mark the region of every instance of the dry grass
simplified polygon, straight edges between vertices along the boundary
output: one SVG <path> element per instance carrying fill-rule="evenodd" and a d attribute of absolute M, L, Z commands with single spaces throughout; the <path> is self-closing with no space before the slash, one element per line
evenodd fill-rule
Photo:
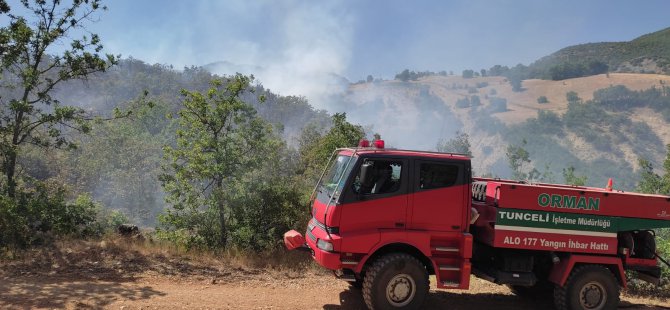
<path fill-rule="evenodd" d="M 546 110 L 561 113 L 567 109 L 566 92 L 575 91 L 583 100 L 592 100 L 594 91 L 616 85 L 623 85 L 632 90 L 644 90 L 654 86 L 659 88 L 665 85 L 670 85 L 670 76 L 653 74 L 619 73 L 611 73 L 559 81 L 532 79 L 523 81 L 523 91 L 515 93 L 504 77 L 480 77 L 469 79 L 453 76 L 444 77 L 440 76 L 431 76 L 420 80 L 416 83 L 430 85 L 438 96 L 442 98 L 447 104 L 453 107 L 457 99 L 470 95 L 477 95 L 482 98 L 490 93 L 491 89 L 495 89 L 496 93 L 494 96 L 507 99 L 509 111 L 495 114 L 499 119 L 508 125 L 522 122 L 529 118 L 536 117 L 538 110 Z M 477 93 L 469 94 L 466 87 L 473 87 L 480 82 L 487 82 L 488 86 L 477 89 Z M 545 104 L 538 104 L 537 99 L 541 96 L 546 96 L 549 102 Z M 465 88 L 453 89 L 454 84 Z"/>
<path fill-rule="evenodd" d="M 42 275 L 82 279 L 121 280 L 131 280 L 141 277 L 149 277 L 164 276 L 180 278 L 225 278 L 229 280 L 250 280 L 270 273 L 274 276 L 296 278 L 305 273 L 316 274 L 325 273 L 304 253 L 297 253 L 277 250 L 277 251 L 258 254 L 252 254 L 233 249 L 218 253 L 210 251 L 187 251 L 167 243 L 144 240 L 137 240 L 114 236 L 109 236 L 99 240 L 60 240 L 49 246 L 34 248 L 15 253 L 15 258 L 0 261 L 0 277 L 38 277 Z"/>

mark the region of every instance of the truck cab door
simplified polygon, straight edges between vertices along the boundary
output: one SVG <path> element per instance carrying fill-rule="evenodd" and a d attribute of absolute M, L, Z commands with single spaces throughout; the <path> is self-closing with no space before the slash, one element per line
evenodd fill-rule
<path fill-rule="evenodd" d="M 418 230 L 426 230 L 452 232 L 463 231 L 467 230 L 467 221 L 465 217 L 469 214 L 466 209 L 469 208 L 469 181 L 470 177 L 469 164 L 462 161 L 434 160 L 413 160 L 412 203 L 409 214 L 410 220 L 408 228 Z"/>
<path fill-rule="evenodd" d="M 347 188 L 347 192 L 340 202 L 341 214 L 339 231 L 342 238 L 342 252 L 365 253 L 380 240 L 380 230 L 387 229 L 404 230 L 406 226 L 406 216 L 408 204 L 408 198 L 409 164 L 407 159 L 383 157 L 379 158 L 368 158 L 362 159 L 355 169 Z M 371 181 L 366 184 L 361 184 L 360 173 L 362 165 L 372 165 L 373 176 Z"/>

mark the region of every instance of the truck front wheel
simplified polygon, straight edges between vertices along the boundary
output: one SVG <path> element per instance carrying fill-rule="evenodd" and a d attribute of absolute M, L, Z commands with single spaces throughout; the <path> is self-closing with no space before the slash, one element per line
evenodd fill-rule
<path fill-rule="evenodd" d="M 597 265 L 583 265 L 574 268 L 564 286 L 556 286 L 554 292 L 554 302 L 558 310 L 605 310 L 616 309 L 619 303 L 619 288 L 617 280 L 610 270 L 605 267 Z"/>
<path fill-rule="evenodd" d="M 427 270 L 423 264 L 413 256 L 402 253 L 393 253 L 381 257 L 375 261 L 366 273 L 363 284 L 363 297 L 368 308 L 377 310 L 396 309 L 419 309 L 428 294 L 429 288 L 429 282 Z"/>

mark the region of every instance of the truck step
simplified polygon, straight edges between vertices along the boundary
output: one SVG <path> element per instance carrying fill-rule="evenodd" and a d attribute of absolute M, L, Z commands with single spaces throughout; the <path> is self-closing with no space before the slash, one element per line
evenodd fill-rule
<path fill-rule="evenodd" d="M 437 248 L 436 246 L 434 250 L 438 252 L 460 252 L 460 249 L 456 247 L 446 247 L 438 246 Z"/>
<path fill-rule="evenodd" d="M 349 265 L 353 266 L 358 265 L 359 262 L 357 261 L 347 260 L 343 260 L 340 262 L 344 265 Z"/>
<path fill-rule="evenodd" d="M 456 287 L 460 287 L 460 283 L 459 282 L 451 281 L 443 281 L 441 282 L 442 286 L 447 287 L 455 288 Z"/>
<path fill-rule="evenodd" d="M 458 266 L 446 265 L 442 265 L 438 267 L 440 271 L 459 271 L 462 269 Z"/>

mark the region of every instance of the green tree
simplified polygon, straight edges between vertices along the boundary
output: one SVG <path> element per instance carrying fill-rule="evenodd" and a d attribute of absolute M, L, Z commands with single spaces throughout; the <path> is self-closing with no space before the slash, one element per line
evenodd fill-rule
<path fill-rule="evenodd" d="M 582 186 L 586 185 L 587 180 L 587 176 L 579 176 L 575 174 L 575 169 L 572 165 L 567 168 L 563 168 L 562 173 L 566 184 L 567 184 L 575 186 Z"/>
<path fill-rule="evenodd" d="M 155 225 L 156 214 L 163 209 L 160 183 L 156 181 L 161 171 L 160 166 L 162 147 L 171 142 L 175 123 L 164 117 L 171 109 L 164 101 L 153 101 L 146 104 L 145 99 L 141 98 L 127 105 L 134 111 L 133 116 L 112 122 L 94 123 L 92 132 L 78 148 L 55 165 L 74 167 L 70 169 L 64 169 L 66 180 L 75 186 L 74 191 L 96 193 L 96 198 L 107 207 L 124 211 L 134 222 L 146 225 Z"/>
<path fill-rule="evenodd" d="M 512 90 L 515 92 L 521 92 L 523 89 L 522 83 L 522 79 L 518 76 L 514 75 L 509 77 L 508 78 L 509 82 L 512 87 Z"/>
<path fill-rule="evenodd" d="M 512 170 L 513 174 L 512 178 L 516 180 L 521 180 L 528 179 L 531 173 L 525 171 L 530 167 L 531 160 L 529 152 L 524 148 L 528 142 L 523 138 L 521 146 L 513 145 L 508 145 L 506 152 L 506 156 L 508 160 L 509 165 Z"/>
<path fill-rule="evenodd" d="M 437 149 L 440 152 L 451 152 L 460 154 L 464 154 L 468 156 L 472 157 L 471 146 L 469 139 L 469 135 L 463 132 L 457 131 L 455 137 L 451 139 L 447 140 L 441 140 L 438 142 Z"/>
<path fill-rule="evenodd" d="M 9 25 L 0 29 L 0 42 L 2 46 L 1 67 L 3 71 L 3 78 L 0 87 L 3 91 L 2 104 L 0 108 L 0 152 L 2 160 L 2 170 L 4 177 L 3 192 L 11 197 L 15 197 L 17 183 L 16 178 L 17 162 L 25 145 L 32 145 L 43 148 L 71 148 L 75 146 L 64 132 L 69 130 L 84 132 L 90 131 L 89 116 L 82 108 L 62 104 L 51 95 L 58 85 L 69 80 L 85 78 L 94 72 L 103 71 L 117 62 L 117 57 L 111 55 L 101 56 L 102 45 L 99 36 L 94 34 L 75 39 L 76 35 L 86 31 L 85 24 L 94 18 L 97 11 L 106 9 L 98 0 L 84 1 L 74 1 L 63 4 L 59 1 L 26 0 L 20 2 L 24 10 L 33 14 L 29 19 L 9 13 Z M 0 10 L 6 11 L 7 7 L 3 0 Z M 48 54 L 61 49 L 65 50 L 59 54 Z"/>
<path fill-rule="evenodd" d="M 190 243 L 212 248 L 227 246 L 227 216 L 232 185 L 247 173 L 254 170 L 273 151 L 276 143 L 270 125 L 258 117 L 254 108 L 240 99 L 250 91 L 253 78 L 239 74 L 222 80 L 213 80 L 210 89 L 204 93 L 182 90 L 183 107 L 178 113 L 178 128 L 176 134 L 176 145 L 164 147 L 165 157 L 164 172 L 160 177 L 164 189 L 167 194 L 166 201 L 173 207 L 160 219 L 166 230 L 176 232 L 186 232 Z"/>
<path fill-rule="evenodd" d="M 572 91 L 570 91 L 566 93 L 566 98 L 568 102 L 568 103 L 575 104 L 581 102 L 581 99 L 576 92 Z"/>
<path fill-rule="evenodd" d="M 667 154 L 663 164 L 664 169 L 664 173 L 662 176 L 654 172 L 652 163 L 647 160 L 640 158 L 638 160 L 642 171 L 640 177 L 636 190 L 643 193 L 670 195 L 670 144 L 666 146 L 667 150 Z"/>
<path fill-rule="evenodd" d="M 335 149 L 345 147 L 353 147 L 357 145 L 360 140 L 365 137 L 365 130 L 360 126 L 349 123 L 346 119 L 346 113 L 336 113 L 332 118 L 332 126 L 325 134 L 321 134 L 314 126 L 309 126 L 304 129 L 300 139 L 300 148 L 301 168 L 308 177 L 307 178 L 313 180 L 319 174 L 326 164 Z"/>
<path fill-rule="evenodd" d="M 282 234 L 288 230 L 305 228 L 311 215 L 306 211 L 307 201 L 307 192 L 313 189 L 314 184 L 306 184 L 301 181 L 302 177 L 295 175 L 296 162 L 293 152 L 283 144 L 276 147 L 277 152 L 265 152 L 266 156 L 261 166 L 234 182 L 232 186 L 233 190 L 229 191 L 230 217 L 230 243 L 240 248 L 253 250 L 274 249 L 283 244 Z"/>
<path fill-rule="evenodd" d="M 405 82 L 409 81 L 411 77 L 410 73 L 408 69 L 406 69 L 401 72 L 402 73 L 396 74 L 395 79 Z"/>
<path fill-rule="evenodd" d="M 463 70 L 462 75 L 463 78 L 473 78 L 474 76 L 474 71 L 470 69 L 466 69 L 468 70 Z"/>

